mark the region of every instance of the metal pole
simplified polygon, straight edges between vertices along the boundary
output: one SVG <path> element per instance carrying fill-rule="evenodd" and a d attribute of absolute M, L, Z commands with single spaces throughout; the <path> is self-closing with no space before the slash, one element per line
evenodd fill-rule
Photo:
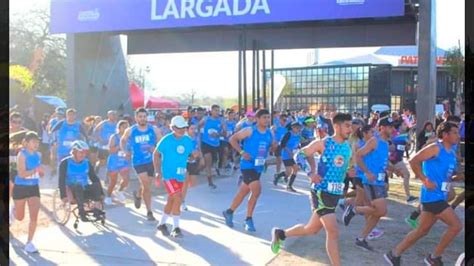
<path fill-rule="evenodd" d="M 256 91 L 255 93 L 256 85 L 255 87 L 256 76 L 255 71 L 256 73 L 256 53 L 255 40 L 253 41 L 252 54 L 252 96 L 251 94 L 252 102 L 252 109 L 255 110 L 256 101 L 255 96 L 256 98 Z"/>
<path fill-rule="evenodd" d="M 418 80 L 417 93 L 416 114 L 418 123 L 417 130 L 417 134 L 419 134 L 425 121 L 431 121 L 434 125 L 436 94 L 436 12 L 436 0 L 420 0 L 419 17 L 419 26 L 418 55 L 419 59 L 418 68 Z"/>
<path fill-rule="evenodd" d="M 242 51 L 241 47 L 240 47 L 238 53 L 238 109 L 237 113 L 239 114 L 240 117 L 240 112 L 242 108 Z M 240 46 L 242 45 L 242 40 L 240 37 Z"/>
<path fill-rule="evenodd" d="M 267 80 L 266 71 L 266 50 L 263 50 L 262 53 L 263 57 L 262 62 L 263 79 L 262 77 L 263 82 L 262 86 L 263 104 L 263 108 L 266 109 L 267 107 L 266 87 Z"/>
<path fill-rule="evenodd" d="M 257 45 L 256 56 L 256 83 L 257 89 L 256 87 L 257 97 L 256 95 L 257 101 L 257 108 L 260 108 L 260 51 Z"/>
<path fill-rule="evenodd" d="M 246 112 L 247 110 L 247 77 L 246 56 L 246 37 L 244 34 L 243 51 L 243 103 L 245 111 Z"/>
<path fill-rule="evenodd" d="M 274 50 L 271 50 L 271 89 L 270 96 L 271 94 L 270 107 L 270 111 L 273 117 L 274 95 Z M 272 116 L 272 120 L 273 122 L 273 118 Z"/>

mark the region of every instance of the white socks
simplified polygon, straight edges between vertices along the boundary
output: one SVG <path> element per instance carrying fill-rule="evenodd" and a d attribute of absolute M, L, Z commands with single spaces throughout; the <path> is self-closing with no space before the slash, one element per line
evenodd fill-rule
<path fill-rule="evenodd" d="M 173 229 L 178 228 L 179 228 L 179 222 L 180 216 L 173 216 Z"/>
<path fill-rule="evenodd" d="M 165 213 L 163 213 L 163 214 L 160 221 L 160 225 L 165 224 L 166 224 L 167 219 L 168 221 L 169 216 Z"/>

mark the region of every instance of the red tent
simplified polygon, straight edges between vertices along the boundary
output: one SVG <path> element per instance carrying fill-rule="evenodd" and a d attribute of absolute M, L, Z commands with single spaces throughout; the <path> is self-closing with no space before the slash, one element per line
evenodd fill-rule
<path fill-rule="evenodd" d="M 160 97 L 156 97 L 150 96 L 150 98 L 147 104 L 146 108 L 161 109 L 165 109 L 169 108 L 170 109 L 179 108 L 180 106 L 179 102 L 162 98 Z M 139 86 L 132 82 L 129 87 L 130 91 L 130 97 L 133 109 L 136 109 L 143 106 L 144 100 L 144 92 Z"/>

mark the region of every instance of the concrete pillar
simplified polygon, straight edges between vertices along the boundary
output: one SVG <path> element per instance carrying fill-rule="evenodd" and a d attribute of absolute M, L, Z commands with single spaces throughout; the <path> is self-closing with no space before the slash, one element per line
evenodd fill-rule
<path fill-rule="evenodd" d="M 124 112 L 131 113 L 131 109 L 128 78 L 124 54 L 121 44 L 119 35 L 113 35 L 105 33 L 95 33 L 91 34 L 67 34 L 67 45 L 67 106 L 77 108 L 79 117 L 84 117 L 88 115 L 98 115 L 105 116 L 107 110 L 113 109 L 117 110 L 121 104 L 124 104 Z"/>
<path fill-rule="evenodd" d="M 419 134 L 425 121 L 430 121 L 434 124 L 436 96 L 436 0 L 420 0 L 419 17 L 418 57 L 419 55 L 418 70 L 418 76 L 417 99 L 416 109 L 417 123 L 417 132 Z"/>

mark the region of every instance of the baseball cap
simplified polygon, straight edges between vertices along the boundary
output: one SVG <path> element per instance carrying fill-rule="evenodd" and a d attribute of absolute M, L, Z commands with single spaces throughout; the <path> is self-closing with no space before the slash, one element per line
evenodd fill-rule
<path fill-rule="evenodd" d="M 179 129 L 188 127 L 188 123 L 186 121 L 183 116 L 176 116 L 171 119 L 170 126 L 173 127 L 179 128 Z"/>
<path fill-rule="evenodd" d="M 392 118 L 390 117 L 383 117 L 385 118 L 381 118 L 378 122 L 378 126 L 392 126 L 394 125 L 393 121 L 394 122 Z"/>
<path fill-rule="evenodd" d="M 302 124 L 297 121 L 293 121 L 290 125 L 291 127 L 296 126 L 302 126 L 300 125 Z"/>
<path fill-rule="evenodd" d="M 65 113 L 66 108 L 64 107 L 56 107 L 55 112 L 60 115 L 64 115 Z"/>
<path fill-rule="evenodd" d="M 311 117 L 309 117 L 305 119 L 304 122 L 305 123 L 313 123 L 317 121 L 315 120 Z"/>

